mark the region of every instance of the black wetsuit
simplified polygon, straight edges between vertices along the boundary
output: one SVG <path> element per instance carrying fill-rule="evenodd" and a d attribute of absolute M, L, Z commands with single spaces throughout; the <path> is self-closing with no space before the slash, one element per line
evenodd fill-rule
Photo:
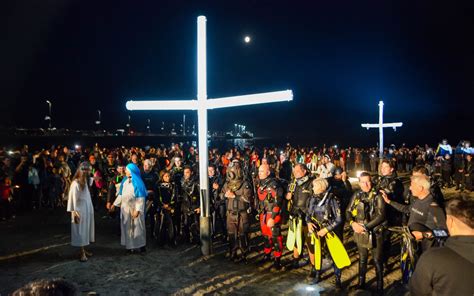
<path fill-rule="evenodd" d="M 157 185 L 159 178 L 158 174 L 152 170 L 148 172 L 142 171 L 141 173 L 141 177 L 143 181 L 148 192 L 147 195 L 146 209 L 148 209 L 146 213 L 146 218 L 148 218 L 150 227 L 150 233 L 153 238 L 155 236 L 155 232 L 154 228 L 156 223 L 156 219 L 159 214 L 160 209 L 157 205 L 156 199 Z"/>
<path fill-rule="evenodd" d="M 176 245 L 176 230 L 173 218 L 176 212 L 176 196 L 175 185 L 172 183 L 162 182 L 158 184 L 157 201 L 157 206 L 160 210 L 155 229 L 155 235 L 158 239 L 160 243 L 164 243 L 166 239 L 169 245 Z M 164 205 L 168 205 L 165 210 Z"/>
<path fill-rule="evenodd" d="M 369 249 L 371 249 L 376 272 L 377 282 L 377 290 L 383 290 L 383 245 L 385 229 L 387 223 L 385 207 L 385 203 L 381 195 L 373 189 L 369 192 L 364 192 L 361 190 L 355 192 L 346 210 L 346 218 L 351 224 L 356 222 L 364 225 L 366 231 L 362 234 L 354 233 L 354 239 L 357 245 L 359 254 L 359 286 L 365 286 L 365 276 L 367 271 L 368 253 Z"/>
<path fill-rule="evenodd" d="M 351 184 L 348 180 L 344 181 L 332 177 L 328 179 L 329 185 L 331 189 L 331 193 L 333 193 L 339 202 L 340 206 L 340 210 L 343 214 L 341 217 L 342 221 L 335 230 L 335 232 L 340 238 L 343 242 L 343 232 L 346 219 L 344 214 L 349 203 L 353 193 Z"/>
<path fill-rule="evenodd" d="M 331 192 L 327 191 L 318 195 L 312 196 L 310 199 L 308 209 L 306 215 L 306 219 L 307 223 L 313 222 L 316 226 L 316 232 L 322 228 L 326 228 L 328 232 L 339 230 L 339 226 L 342 222 L 342 218 L 339 201 L 337 199 Z M 337 282 L 340 282 L 341 278 L 341 270 L 333 263 L 334 272 Z M 323 239 L 321 251 L 328 246 Z M 311 249 L 309 253 L 312 253 Z M 330 252 L 326 252 L 327 255 Z M 336 235 L 340 235 L 336 233 Z"/>
<path fill-rule="evenodd" d="M 199 233 L 199 226 L 200 214 L 196 212 L 196 209 L 200 208 L 199 183 L 192 177 L 186 180 L 184 178 L 181 183 L 181 198 L 182 196 L 181 210 L 183 222 L 183 235 L 186 241 L 190 241 L 194 243 L 199 243 L 200 238 Z"/>
<path fill-rule="evenodd" d="M 212 206 L 212 232 L 214 237 L 217 233 L 221 233 L 225 239 L 227 234 L 226 217 L 226 205 L 225 200 L 221 199 L 219 194 L 222 187 L 223 186 L 221 178 L 218 176 L 209 177 L 209 193 L 210 199 Z M 218 184 L 219 187 L 216 189 L 213 188 L 213 184 Z"/>

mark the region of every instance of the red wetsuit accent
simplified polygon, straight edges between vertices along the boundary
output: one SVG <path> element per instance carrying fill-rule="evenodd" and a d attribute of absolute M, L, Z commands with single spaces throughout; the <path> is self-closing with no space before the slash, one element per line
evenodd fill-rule
<path fill-rule="evenodd" d="M 278 196 L 277 189 L 271 186 L 267 186 L 263 188 L 259 187 L 257 191 L 259 200 L 261 213 L 259 214 L 262 235 L 265 237 L 264 252 L 266 254 L 270 254 L 272 250 L 275 258 L 281 257 L 283 248 L 283 239 L 281 233 L 281 203 L 278 199 L 282 199 L 282 196 Z M 272 217 L 274 221 L 274 226 L 271 228 L 267 226 L 267 221 Z"/>

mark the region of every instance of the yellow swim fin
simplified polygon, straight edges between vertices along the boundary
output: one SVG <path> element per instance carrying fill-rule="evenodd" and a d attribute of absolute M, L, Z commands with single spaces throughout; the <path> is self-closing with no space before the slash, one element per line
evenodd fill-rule
<path fill-rule="evenodd" d="M 326 244 L 336 267 L 340 269 L 351 265 L 351 262 L 346 250 L 343 244 L 336 234 L 333 232 L 329 232 L 325 235 L 326 243 Z"/>
<path fill-rule="evenodd" d="M 320 237 L 318 236 L 314 233 L 312 233 L 312 241 L 314 245 L 314 257 L 315 269 L 317 270 L 321 270 L 321 256 L 322 258 L 321 249 L 321 244 Z"/>
<path fill-rule="evenodd" d="M 303 233 L 302 232 L 302 219 L 298 218 L 297 220 L 298 220 L 297 222 L 295 234 L 296 238 L 296 244 L 299 256 L 300 255 L 302 254 L 303 243 L 302 238 Z"/>
<path fill-rule="evenodd" d="M 296 223 L 295 219 L 290 219 L 289 221 L 289 225 L 287 237 L 286 246 L 290 251 L 293 251 L 295 244 L 295 237 Z"/>

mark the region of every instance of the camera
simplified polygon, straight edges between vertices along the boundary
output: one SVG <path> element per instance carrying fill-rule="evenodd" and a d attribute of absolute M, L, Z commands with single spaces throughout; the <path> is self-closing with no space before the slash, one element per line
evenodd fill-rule
<path fill-rule="evenodd" d="M 449 237 L 448 231 L 444 229 L 433 229 L 432 232 L 434 237 L 437 238 L 444 238 L 442 239 Z"/>

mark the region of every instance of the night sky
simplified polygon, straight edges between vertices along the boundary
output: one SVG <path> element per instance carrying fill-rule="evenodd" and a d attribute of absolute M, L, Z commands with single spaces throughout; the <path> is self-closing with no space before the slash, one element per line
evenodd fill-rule
<path fill-rule="evenodd" d="M 47 98 L 53 103 L 53 122 L 56 127 L 93 129 L 99 108 L 102 112 L 103 127 L 110 129 L 124 128 L 128 113 L 124 104 L 130 98 L 191 99 L 196 98 L 196 19 L 200 14 L 207 16 L 208 80 L 208 94 L 210 98 L 289 89 L 294 91 L 294 102 L 210 111 L 209 126 L 211 130 L 231 130 L 235 122 L 244 124 L 259 136 L 310 138 L 315 144 L 326 143 L 356 144 L 377 141 L 377 131 L 362 129 L 359 123 L 378 121 L 378 100 L 385 100 L 385 121 L 403 121 L 405 126 L 395 132 L 386 130 L 387 143 L 434 144 L 446 136 L 453 145 L 462 139 L 474 140 L 472 115 L 474 104 L 474 1 L 457 2 L 451 1 L 294 1 L 89 1 L 52 0 L 46 1 L 5 1 L 1 5 L 0 96 L 3 103 L 0 112 L 0 126 L 45 127 L 44 116 L 48 113 Z M 132 126 L 144 131 L 147 117 L 152 120 L 152 130 L 158 130 L 163 120 L 168 123 L 181 121 L 183 112 L 152 112 L 132 112 Z M 188 122 L 196 119 L 195 112 L 186 112 Z M 253 41 L 246 45 L 242 39 L 248 34 Z"/>

